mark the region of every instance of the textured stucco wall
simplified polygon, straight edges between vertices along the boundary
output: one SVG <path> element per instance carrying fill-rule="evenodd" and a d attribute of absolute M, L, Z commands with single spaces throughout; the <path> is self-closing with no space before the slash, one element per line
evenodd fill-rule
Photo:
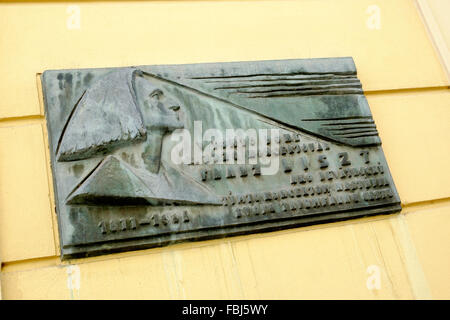
<path fill-rule="evenodd" d="M 2 256 L 1 288 L 4 299 L 181 298 L 267 299 L 330 298 L 371 299 L 450 298 L 450 173 L 448 166 L 450 155 L 450 91 L 445 69 L 414 0 L 402 0 L 278 1 L 234 1 L 88 2 L 68 4 L 58 2 L 36 3 L 0 3 L 0 10 L 0 248 Z M 326 57 L 353 56 L 383 143 L 383 148 L 402 201 L 403 211 L 397 214 L 233 238 L 175 245 L 168 247 L 64 262 L 60 261 L 49 156 L 38 74 L 47 69 L 125 66 L 129 65 Z M 379 270 L 380 287 L 369 289 L 367 284 Z M 79 26 L 75 17 L 79 11 Z"/>

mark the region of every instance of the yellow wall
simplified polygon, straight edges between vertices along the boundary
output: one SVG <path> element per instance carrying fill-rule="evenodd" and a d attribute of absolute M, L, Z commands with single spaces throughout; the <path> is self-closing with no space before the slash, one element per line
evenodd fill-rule
<path fill-rule="evenodd" d="M 450 94 L 447 72 L 414 0 L 316 0 L 278 1 L 166 1 L 136 2 L 85 2 L 76 4 L 80 9 L 80 29 L 67 29 L 68 4 L 57 2 L 35 3 L 0 3 L 0 224 L 1 290 L 4 299 L 79 299 L 105 298 L 272 299 L 324 298 L 377 299 L 450 299 L 450 172 L 448 168 L 450 150 Z M 59 249 L 46 130 L 37 75 L 47 69 L 123 66 L 149 64 L 329 57 L 353 56 L 383 143 L 383 147 L 402 201 L 403 211 L 397 214 L 232 238 L 174 245 L 168 247 L 62 262 L 58 256 Z M 367 288 L 370 266 L 376 266 L 380 272 L 380 289 Z M 374 19 L 373 12 L 379 10 L 379 25 Z"/>

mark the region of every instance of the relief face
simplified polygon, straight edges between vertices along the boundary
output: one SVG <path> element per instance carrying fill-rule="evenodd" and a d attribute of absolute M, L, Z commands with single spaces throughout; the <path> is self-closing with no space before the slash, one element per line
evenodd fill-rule
<path fill-rule="evenodd" d="M 401 210 L 400 201 L 384 156 L 377 130 L 351 58 L 320 59 L 148 66 L 100 69 L 55 70 L 44 72 L 42 78 L 45 107 L 49 135 L 62 258 L 81 257 L 167 245 L 175 242 L 199 240 L 274 230 L 378 214 L 392 213 Z"/>

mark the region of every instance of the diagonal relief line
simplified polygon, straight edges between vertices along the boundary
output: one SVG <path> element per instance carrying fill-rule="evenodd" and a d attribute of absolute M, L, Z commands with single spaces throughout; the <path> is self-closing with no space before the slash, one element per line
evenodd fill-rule
<path fill-rule="evenodd" d="M 231 106 L 239 109 L 249 114 L 257 116 L 259 120 L 278 127 L 283 125 L 285 130 L 293 130 L 296 132 L 302 132 L 316 138 L 322 139 L 322 140 L 334 143 L 338 142 L 345 145 L 352 145 L 349 143 L 338 141 L 332 137 L 313 132 L 308 130 L 303 127 L 296 126 L 282 121 L 278 119 L 269 118 L 268 116 L 253 110 L 217 96 L 202 91 L 184 84 L 159 76 L 148 71 L 142 71 L 143 76 L 158 80 L 189 91 L 204 97 L 225 103 Z M 299 119 L 302 121 L 330 121 L 342 119 L 342 120 L 365 119 L 373 120 L 371 116 L 349 116 L 351 117 L 320 119 Z M 372 142 L 366 145 L 373 145 Z"/>
<path fill-rule="evenodd" d="M 74 106 L 63 128 L 60 136 L 57 143 L 57 146 L 55 154 L 57 155 L 59 151 L 64 135 L 67 128 L 80 102 L 86 92 L 85 90 Z"/>

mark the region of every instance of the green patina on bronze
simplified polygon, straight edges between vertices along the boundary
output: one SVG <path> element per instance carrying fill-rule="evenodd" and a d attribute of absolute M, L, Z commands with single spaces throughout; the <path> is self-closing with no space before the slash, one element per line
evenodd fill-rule
<path fill-rule="evenodd" d="M 400 210 L 400 200 L 388 168 L 381 146 L 381 142 L 352 58 L 319 59 L 143 66 L 120 68 L 60 70 L 45 71 L 42 77 L 45 107 L 50 143 L 57 213 L 63 258 L 81 257 L 167 245 L 175 242 L 200 240 L 281 229 L 371 215 L 392 213 Z M 179 145 L 175 138 L 182 128 L 193 138 L 200 132 L 201 141 L 191 141 L 190 151 L 202 151 L 200 160 L 194 156 L 186 163 L 176 163 L 171 154 Z M 270 136 L 250 136 L 230 142 L 220 141 L 213 145 L 207 137 L 210 128 L 226 134 L 227 129 L 261 130 Z M 274 174 L 267 174 L 267 161 L 280 167 Z M 241 142 L 244 154 L 239 153 Z M 231 162 L 244 159 L 244 163 Z"/>

